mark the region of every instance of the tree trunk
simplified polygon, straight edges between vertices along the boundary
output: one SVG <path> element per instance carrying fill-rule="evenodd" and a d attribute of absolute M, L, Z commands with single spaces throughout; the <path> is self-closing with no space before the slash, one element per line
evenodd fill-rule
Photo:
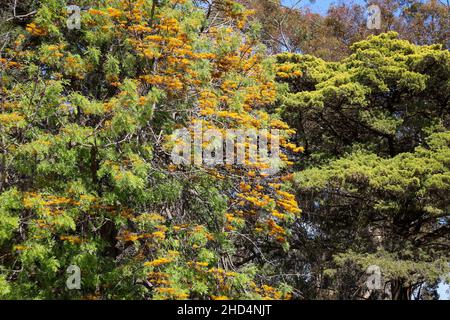
<path fill-rule="evenodd" d="M 411 287 L 408 287 L 404 286 L 404 281 L 400 279 L 396 279 L 398 280 L 393 280 L 391 284 L 391 292 L 392 296 L 391 299 L 394 300 L 411 300 Z"/>

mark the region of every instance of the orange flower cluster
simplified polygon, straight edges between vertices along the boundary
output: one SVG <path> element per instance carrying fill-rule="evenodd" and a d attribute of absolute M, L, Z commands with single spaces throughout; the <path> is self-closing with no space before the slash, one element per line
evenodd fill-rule
<path fill-rule="evenodd" d="M 82 239 L 79 238 L 81 237 L 75 236 L 60 236 L 60 240 L 69 242 L 71 244 L 80 244 L 82 243 Z"/>
<path fill-rule="evenodd" d="M 280 291 L 277 289 L 267 285 L 262 285 L 261 287 L 257 287 L 255 284 L 255 292 L 256 292 L 261 295 L 262 299 L 265 300 L 288 300 L 292 299 L 292 295 L 290 294 L 285 294 Z"/>
<path fill-rule="evenodd" d="M 31 23 L 26 26 L 26 30 L 34 36 L 44 36 L 48 34 L 47 30 L 39 26 L 34 23 Z"/>
<path fill-rule="evenodd" d="M 167 258 L 159 258 L 152 261 L 144 263 L 144 266 L 151 267 L 155 267 L 170 263 L 174 260 Z"/>
<path fill-rule="evenodd" d="M 161 299 L 178 300 L 185 300 L 190 296 L 179 289 L 172 288 L 168 288 L 160 287 L 161 288 L 156 288 L 155 290 L 160 296 L 161 294 Z"/>
<path fill-rule="evenodd" d="M 0 113 L 0 125 L 7 125 L 15 124 L 19 122 L 24 120 L 24 117 L 21 115 L 15 112 L 11 113 Z"/>
<path fill-rule="evenodd" d="M 169 285 L 170 284 L 169 279 L 168 281 L 169 276 L 167 273 L 161 272 L 150 272 L 148 275 L 148 281 L 153 284 L 159 286 Z"/>
<path fill-rule="evenodd" d="M 299 209 L 297 201 L 295 199 L 295 195 L 292 194 L 284 191 L 278 190 L 276 192 L 279 198 L 277 201 L 277 204 L 284 208 L 287 212 L 295 214 L 297 214 L 301 213 L 301 210 Z"/>
<path fill-rule="evenodd" d="M 65 197 L 61 197 L 50 195 L 44 195 L 30 192 L 24 194 L 23 203 L 25 208 L 30 209 L 37 207 L 57 207 L 70 205 L 75 206 L 79 205 L 79 202 L 69 198 Z"/>
<path fill-rule="evenodd" d="M 298 64 L 289 63 L 286 63 L 279 65 L 277 69 L 277 77 L 283 79 L 296 78 L 301 77 L 303 73 L 299 70 L 299 68 Z"/>
<path fill-rule="evenodd" d="M 4 58 L 0 58 L 0 67 L 5 68 L 15 68 L 20 66 L 20 64 L 16 62 L 12 61 L 10 61 Z"/>

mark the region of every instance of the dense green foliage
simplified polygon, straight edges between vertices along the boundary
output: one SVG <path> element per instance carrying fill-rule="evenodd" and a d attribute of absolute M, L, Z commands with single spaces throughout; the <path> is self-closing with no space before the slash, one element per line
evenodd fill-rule
<path fill-rule="evenodd" d="M 264 110 L 275 100 L 274 73 L 263 60 L 265 56 L 250 28 L 244 30 L 246 9 L 229 1 L 215 1 L 214 10 L 220 21 L 210 22 L 203 7 L 190 1 L 102 1 L 82 14 L 81 28 L 71 30 L 65 25 L 68 17 L 64 3 L 55 0 L 29 4 L 28 10 L 37 9 L 24 25 L 20 17 L 3 24 L 5 44 L 2 49 L 0 135 L 1 162 L 0 177 L 0 255 L 1 295 L 6 298 L 92 298 L 137 299 L 284 298 L 291 290 L 280 282 L 273 287 L 260 268 L 275 272 L 270 267 L 247 260 L 254 248 L 248 244 L 256 242 L 270 243 L 280 250 L 288 247 L 288 235 L 284 229 L 300 211 L 292 195 L 282 190 L 277 177 L 263 180 L 261 162 L 252 167 L 214 168 L 173 165 L 171 158 L 171 136 L 175 129 L 200 122 L 207 128 L 244 128 L 251 125 L 261 128 L 281 127 L 286 146 L 289 133 L 287 125 Z M 82 274 L 82 290 L 68 290 L 66 269 L 71 265 L 79 266 Z M 264 192 L 264 202 L 255 199 Z"/>
<path fill-rule="evenodd" d="M 299 225 L 298 247 L 300 258 L 317 270 L 315 281 L 319 281 L 321 290 L 334 290 L 332 294 L 342 298 L 357 298 L 366 295 L 364 285 L 358 285 L 364 277 L 364 270 L 372 265 L 380 266 L 393 298 L 409 298 L 415 289 L 428 285 L 432 286 L 449 273 L 449 237 L 450 137 L 449 133 L 450 53 L 439 46 L 417 46 L 397 38 L 395 32 L 371 37 L 354 45 L 350 56 L 338 63 L 328 63 L 315 57 L 285 54 L 279 56 L 278 76 L 288 87 L 288 93 L 282 98 L 282 111 L 290 124 L 298 129 L 298 139 L 305 147 L 306 159 L 298 165 L 302 170 L 295 175 L 295 182 L 304 212 L 304 225 Z M 306 244 L 310 252 L 315 258 L 305 256 L 302 248 Z"/>
<path fill-rule="evenodd" d="M 407 34 L 391 32 L 347 41 L 336 34 L 312 41 L 311 34 L 292 35 L 293 51 L 311 52 L 316 55 L 285 53 L 269 56 L 283 45 L 271 45 L 267 34 L 280 39 L 285 36 L 264 23 L 257 6 L 255 17 L 239 2 L 252 6 L 252 1 L 128 0 L 78 1 L 82 8 L 80 29 L 69 29 L 66 24 L 69 17 L 64 1 L 52 0 L 0 4 L 0 280 L 0 299 L 386 299 L 437 298 L 436 287 L 450 275 L 450 108 L 450 53 L 442 44 L 420 45 L 446 42 L 446 31 L 409 43 Z M 197 165 L 175 165 L 170 157 L 176 141 L 176 130 L 200 124 L 221 133 L 228 129 L 280 130 L 280 173 L 267 175 L 264 161 L 212 167 Z M 369 291 L 366 271 L 371 265 L 381 268 L 384 289 Z M 81 289 L 73 290 L 66 285 L 68 266 L 78 266 L 81 271 Z M 320 33 L 311 25 L 330 28 L 337 21 L 308 15 L 305 24 Z M 428 11 L 410 1 L 402 10 L 411 10 L 411 25 L 419 26 L 418 17 Z M 431 9 L 442 20 L 447 13 L 433 1 Z M 334 56 L 332 47 L 325 45 L 331 39 L 343 51 Z M 305 18 L 298 11 L 286 21 Z M 278 4 L 260 3 L 285 12 Z"/>

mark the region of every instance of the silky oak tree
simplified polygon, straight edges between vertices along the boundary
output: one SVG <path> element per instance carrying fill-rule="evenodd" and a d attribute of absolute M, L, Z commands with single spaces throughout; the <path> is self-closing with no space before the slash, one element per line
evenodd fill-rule
<path fill-rule="evenodd" d="M 68 28 L 66 23 L 71 14 L 62 1 L 44 0 L 19 10 L 30 12 L 7 20 L 2 25 L 3 46 L 0 57 L 1 85 L 0 120 L 0 291 L 1 298 L 172 299 L 227 299 L 232 298 L 277 299 L 290 298 L 290 288 L 269 276 L 277 271 L 264 255 L 267 246 L 284 252 L 290 246 L 288 227 L 300 212 L 297 202 L 282 181 L 291 178 L 282 172 L 272 176 L 265 175 L 266 164 L 261 159 L 238 166 L 224 165 L 211 168 L 199 165 L 175 165 L 171 158 L 174 130 L 200 123 L 206 128 L 219 130 L 236 129 L 280 130 L 280 165 L 283 169 L 290 164 L 288 156 L 303 150 L 288 141 L 293 132 L 272 110 L 276 97 L 275 75 L 269 64 L 264 48 L 259 44 L 256 30 L 245 22 L 250 13 L 234 1 L 132 0 L 78 1 L 81 14 L 80 28 Z M 81 290 L 66 289 L 66 268 L 74 264 L 81 269 Z"/>

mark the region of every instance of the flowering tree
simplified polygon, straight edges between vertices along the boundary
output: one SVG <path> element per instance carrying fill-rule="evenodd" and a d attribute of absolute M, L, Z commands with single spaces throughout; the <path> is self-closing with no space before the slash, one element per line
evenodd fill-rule
<path fill-rule="evenodd" d="M 89 1 L 78 1 L 81 12 L 80 29 L 67 27 L 71 14 L 60 0 L 45 0 L 8 20 L 3 27 L 4 42 L 0 57 L 0 222 L 0 296 L 10 298 L 141 298 L 155 299 L 288 298 L 290 290 L 278 282 L 274 288 L 266 276 L 276 272 L 264 255 L 266 247 L 282 251 L 288 248 L 290 235 L 286 228 L 300 212 L 296 200 L 284 184 L 291 177 L 281 174 L 267 176 L 264 159 L 248 160 L 239 166 L 228 164 L 212 167 L 191 164 L 175 165 L 170 158 L 175 130 L 197 124 L 222 132 L 227 129 L 244 130 L 252 128 L 269 132 L 276 128 L 280 134 L 280 169 L 290 164 L 287 155 L 303 150 L 288 142 L 292 130 L 272 112 L 276 96 L 274 77 L 263 48 L 258 42 L 255 29 L 246 23 L 249 11 L 230 0 L 202 1 L 178 0 L 103 0 L 91 6 Z M 81 290 L 68 290 L 65 286 L 68 265 L 77 265 L 81 271 Z"/>

